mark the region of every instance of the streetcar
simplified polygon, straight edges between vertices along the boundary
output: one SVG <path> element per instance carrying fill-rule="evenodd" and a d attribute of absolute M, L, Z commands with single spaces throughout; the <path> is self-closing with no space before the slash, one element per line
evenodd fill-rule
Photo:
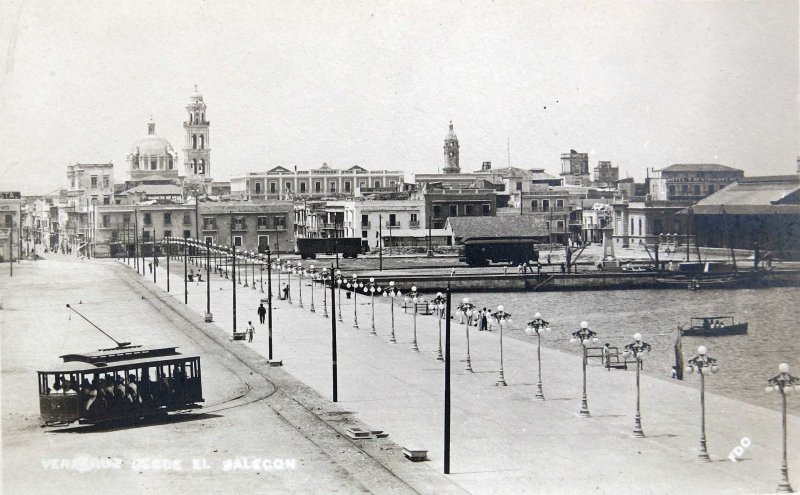
<path fill-rule="evenodd" d="M 175 346 L 149 346 L 133 345 L 128 342 L 118 342 L 93 324 L 88 322 L 117 343 L 116 347 L 86 352 L 61 355 L 62 362 L 49 369 L 37 371 L 40 411 L 44 426 L 68 425 L 77 421 L 81 424 L 93 424 L 166 415 L 170 412 L 199 407 L 199 403 L 203 402 L 201 368 L 199 356 L 180 354 Z M 85 317 L 67 305 L 71 309 L 88 321 Z"/>

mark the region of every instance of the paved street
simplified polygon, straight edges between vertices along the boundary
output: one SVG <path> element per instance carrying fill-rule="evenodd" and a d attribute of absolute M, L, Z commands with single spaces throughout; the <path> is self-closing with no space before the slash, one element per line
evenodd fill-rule
<path fill-rule="evenodd" d="M 52 254 L 49 259 L 15 265 L 13 279 L 4 272 L 0 282 L 0 325 L 2 329 L 3 491 L 7 493 L 139 493 L 153 491 L 161 493 L 252 493 L 267 490 L 271 493 L 460 493 L 460 488 L 426 467 L 402 461 L 395 445 L 384 439 L 363 450 L 340 435 L 336 428 L 342 421 L 356 423 L 279 368 L 269 368 L 262 357 L 243 346 L 229 344 L 219 328 L 208 334 L 197 325 L 203 318 L 165 295 L 132 271 L 111 260 L 87 260 Z M 48 430 L 40 428 L 35 370 L 52 367 L 66 351 L 90 351 L 110 344 L 109 340 L 64 307 L 68 302 L 114 337 L 140 344 L 177 344 L 181 353 L 201 355 L 205 404 L 201 411 L 179 415 L 161 423 L 111 428 L 86 427 Z M 396 469 L 385 469 L 394 462 L 401 465 Z"/>
<path fill-rule="evenodd" d="M 642 419 L 646 438 L 631 437 L 635 396 L 634 372 L 606 371 L 593 363 L 588 375 L 590 419 L 579 418 L 581 368 L 579 356 L 542 349 L 544 390 L 548 401 L 535 401 L 535 346 L 532 340 L 505 339 L 504 366 L 508 387 L 495 387 L 499 358 L 499 332 L 469 332 L 474 375 L 464 373 L 465 329 L 454 320 L 452 343 L 453 368 L 452 480 L 471 493 L 677 493 L 701 489 L 715 493 L 769 493 L 777 486 L 780 463 L 780 414 L 769 410 L 713 394 L 714 376 L 706 381 L 707 433 L 711 464 L 697 462 L 700 424 L 697 378 L 691 376 L 683 383 L 642 376 Z M 358 329 L 353 328 L 353 299 L 341 299 L 343 320 L 338 326 L 339 405 L 374 429 L 385 430 L 399 445 L 429 449 L 429 470 L 442 470 L 442 415 L 443 365 L 436 361 L 437 321 L 433 316 L 417 316 L 417 330 L 420 352 L 412 351 L 413 317 L 395 307 L 396 344 L 388 343 L 391 320 L 388 299 L 376 297 L 375 324 L 378 336 L 370 336 L 371 308 L 367 296 L 358 296 Z M 292 304 L 276 300 L 274 316 L 274 356 L 285 361 L 284 369 L 326 397 L 331 397 L 330 319 L 323 318 L 322 290 L 314 290 L 315 313 L 310 313 L 311 287 L 306 279 L 301 310 L 296 276 L 292 276 Z M 231 327 L 231 281 L 212 276 L 212 309 L 217 325 L 229 336 Z M 256 308 L 263 293 L 237 284 L 238 329 L 243 330 L 249 319 L 257 323 Z M 205 285 L 189 284 L 189 306 L 199 313 L 205 311 Z M 235 343 L 267 355 L 266 326 L 258 325 L 254 344 Z M 172 275 L 172 295 L 183 301 L 182 275 Z M 746 438 L 750 443 L 736 463 L 728 459 L 729 453 Z M 790 442 L 789 466 L 800 466 L 800 450 Z M 572 329 L 557 328 L 549 338 L 567 338 Z M 800 418 L 789 416 L 789 432 L 800 429 Z M 158 279 L 161 287 L 166 287 L 163 261 Z M 790 471 L 792 482 L 799 484 L 795 471 Z"/>

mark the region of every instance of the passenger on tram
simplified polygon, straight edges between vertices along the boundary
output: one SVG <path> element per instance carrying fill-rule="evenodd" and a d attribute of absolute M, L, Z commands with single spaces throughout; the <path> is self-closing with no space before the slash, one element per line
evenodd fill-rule
<path fill-rule="evenodd" d="M 55 378 L 54 382 L 51 388 L 48 389 L 48 394 L 61 393 L 63 393 L 61 379 L 62 381 L 61 375 L 56 375 Z"/>
<path fill-rule="evenodd" d="M 115 386 L 113 376 L 107 376 L 104 382 L 103 386 L 103 390 L 105 398 L 107 410 L 114 410 L 116 406 L 115 390 Z"/>
<path fill-rule="evenodd" d="M 138 392 L 138 385 L 136 381 L 136 376 L 133 374 L 128 374 L 128 381 L 126 389 L 126 397 L 129 403 L 133 404 L 137 404 L 141 403 L 141 399 Z"/>
<path fill-rule="evenodd" d="M 169 379 L 163 371 L 160 376 L 159 383 L 159 403 L 162 405 L 170 404 L 172 396 L 174 392 L 171 381 Z"/>

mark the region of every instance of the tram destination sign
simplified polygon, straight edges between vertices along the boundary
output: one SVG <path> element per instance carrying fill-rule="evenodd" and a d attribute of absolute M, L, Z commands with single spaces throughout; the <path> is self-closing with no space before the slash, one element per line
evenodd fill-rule
<path fill-rule="evenodd" d="M 0 191 L 0 199 L 21 199 L 21 193 L 18 191 Z"/>

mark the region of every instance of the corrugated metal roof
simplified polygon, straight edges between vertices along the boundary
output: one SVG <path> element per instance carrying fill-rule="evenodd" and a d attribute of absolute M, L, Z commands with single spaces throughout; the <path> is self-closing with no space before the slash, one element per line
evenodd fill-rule
<path fill-rule="evenodd" d="M 465 239 L 472 237 L 491 237 L 506 238 L 540 236 L 545 236 L 549 234 L 546 224 L 546 219 L 539 216 L 526 215 L 506 216 L 493 217 L 489 216 L 477 217 L 449 217 L 448 222 L 456 238 Z"/>
<path fill-rule="evenodd" d="M 734 205 L 741 206 L 745 205 L 758 206 L 774 205 L 786 200 L 787 197 L 800 191 L 800 180 L 795 178 L 783 180 L 751 182 L 734 183 L 707 197 L 698 202 L 694 208 L 715 205 L 730 206 Z"/>

